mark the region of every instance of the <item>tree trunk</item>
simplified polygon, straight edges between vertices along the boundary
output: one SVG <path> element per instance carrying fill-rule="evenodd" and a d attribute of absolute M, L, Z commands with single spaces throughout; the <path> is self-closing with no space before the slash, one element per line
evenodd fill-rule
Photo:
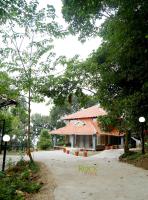
<path fill-rule="evenodd" d="M 30 145 L 30 125 L 31 111 L 30 107 L 31 101 L 31 90 L 29 87 L 28 101 L 28 123 L 27 138 L 27 154 L 29 157 L 31 162 L 33 162 L 33 159 L 31 154 Z"/>
<path fill-rule="evenodd" d="M 129 133 L 127 131 L 125 134 L 124 148 L 124 153 L 128 153 L 129 151 Z"/>

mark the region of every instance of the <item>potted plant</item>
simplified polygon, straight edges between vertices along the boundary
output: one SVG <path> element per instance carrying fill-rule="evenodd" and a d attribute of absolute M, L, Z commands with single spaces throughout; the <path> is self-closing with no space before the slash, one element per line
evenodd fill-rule
<path fill-rule="evenodd" d="M 78 156 L 79 155 L 79 151 L 75 151 L 75 156 Z"/>
<path fill-rule="evenodd" d="M 84 151 L 83 154 L 84 157 L 87 157 L 88 156 L 88 152 L 86 151 Z"/>
<path fill-rule="evenodd" d="M 65 154 L 66 150 L 66 145 L 64 145 L 63 151 Z"/>
<path fill-rule="evenodd" d="M 109 146 L 107 146 L 109 145 L 105 146 L 105 150 L 109 150 Z"/>
<path fill-rule="evenodd" d="M 66 153 L 69 154 L 70 152 L 70 150 L 67 150 Z"/>

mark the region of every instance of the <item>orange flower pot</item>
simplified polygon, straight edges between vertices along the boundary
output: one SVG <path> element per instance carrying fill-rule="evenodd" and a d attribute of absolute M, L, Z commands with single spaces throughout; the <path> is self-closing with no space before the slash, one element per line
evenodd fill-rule
<path fill-rule="evenodd" d="M 86 151 L 84 151 L 83 154 L 84 157 L 87 157 L 88 156 L 88 152 Z"/>
<path fill-rule="evenodd" d="M 68 154 L 71 152 L 68 150 L 65 152 Z"/>
<path fill-rule="evenodd" d="M 65 153 L 66 152 L 66 148 L 63 148 L 63 152 Z"/>
<path fill-rule="evenodd" d="M 79 152 L 75 152 L 75 156 L 78 156 L 79 154 Z"/>
<path fill-rule="evenodd" d="M 65 152 L 68 154 L 71 152 L 68 150 Z"/>

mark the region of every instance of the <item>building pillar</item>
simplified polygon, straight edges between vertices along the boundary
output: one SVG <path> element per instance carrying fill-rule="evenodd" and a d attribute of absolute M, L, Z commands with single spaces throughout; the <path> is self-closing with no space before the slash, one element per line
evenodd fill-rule
<path fill-rule="evenodd" d="M 99 135 L 97 135 L 97 144 L 100 145 L 101 143 L 101 136 Z"/>
<path fill-rule="evenodd" d="M 96 150 L 96 140 L 97 142 L 96 134 L 92 135 L 92 142 L 93 146 L 92 144 L 93 148 L 94 149 Z"/>
<path fill-rule="evenodd" d="M 121 147 L 124 147 L 124 137 L 122 135 L 121 140 Z"/>
<path fill-rule="evenodd" d="M 56 146 L 57 139 L 55 134 L 54 136 L 53 139 L 53 146 Z"/>
<path fill-rule="evenodd" d="M 75 145 L 75 135 L 71 135 L 71 147 L 73 148 Z"/>
<path fill-rule="evenodd" d="M 111 141 L 111 136 L 110 135 L 106 136 L 108 137 L 108 145 L 110 145 Z"/>
<path fill-rule="evenodd" d="M 75 135 L 74 142 L 75 140 L 74 145 L 75 147 L 77 144 L 77 135 Z"/>

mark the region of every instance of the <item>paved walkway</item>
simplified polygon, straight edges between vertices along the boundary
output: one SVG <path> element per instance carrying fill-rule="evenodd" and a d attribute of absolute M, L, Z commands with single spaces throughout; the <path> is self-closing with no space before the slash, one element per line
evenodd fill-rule
<path fill-rule="evenodd" d="M 120 150 L 107 150 L 93 156 L 85 158 L 86 157 L 78 157 L 71 155 L 66 154 L 61 151 L 45 151 L 37 152 L 33 153 L 34 159 L 40 161 L 44 162 L 49 168 L 52 172 L 57 186 L 54 192 L 55 200 L 118 200 L 148 200 L 148 171 L 123 163 L 118 162 L 117 158 L 124 151 Z"/>
<path fill-rule="evenodd" d="M 78 157 L 71 155 L 66 154 L 61 151 L 42 151 L 33 153 L 34 159 L 38 161 L 44 162 L 53 174 L 57 186 L 54 192 L 55 200 L 148 200 L 148 171 L 123 163 L 118 162 L 118 156 L 124 152 L 121 150 L 107 150 L 101 152 L 96 155 L 89 157 Z M 7 159 L 11 158 L 16 161 L 19 157 L 11 156 L 7 156 Z M 2 160 L 2 156 L 0 156 L 0 165 Z"/>

